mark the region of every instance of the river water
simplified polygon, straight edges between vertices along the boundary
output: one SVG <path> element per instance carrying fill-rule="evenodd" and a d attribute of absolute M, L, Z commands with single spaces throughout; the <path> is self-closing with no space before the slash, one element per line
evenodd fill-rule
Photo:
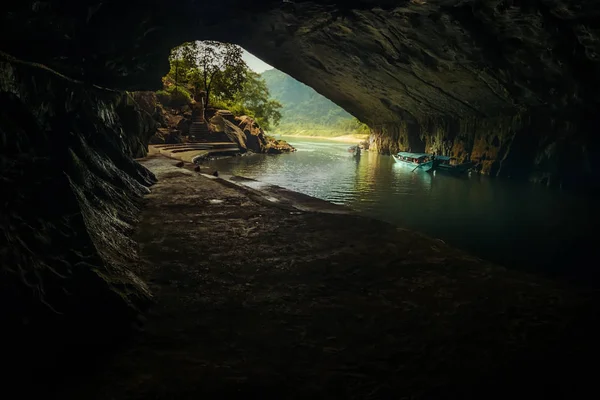
<path fill-rule="evenodd" d="M 600 214 L 593 199 L 529 184 L 490 178 L 477 175 L 461 178 L 415 171 L 410 167 L 395 163 L 392 157 L 364 151 L 360 158 L 353 158 L 347 151 L 349 144 L 325 140 L 282 137 L 297 148 L 297 153 L 278 155 L 255 155 L 211 161 L 212 166 L 217 170 L 259 180 L 350 207 L 363 214 L 428 234 L 480 257 L 511 268 L 583 280 L 598 276 L 598 244 L 594 237 Z"/>

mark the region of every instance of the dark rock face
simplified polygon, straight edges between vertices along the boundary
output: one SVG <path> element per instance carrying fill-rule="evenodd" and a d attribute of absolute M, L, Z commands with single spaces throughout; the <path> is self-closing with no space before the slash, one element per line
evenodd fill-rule
<path fill-rule="evenodd" d="M 598 178 L 598 167 L 594 165 L 594 160 L 598 159 L 598 139 L 592 135 L 592 129 L 584 119 L 575 122 L 554 117 L 539 111 L 533 112 L 521 113 L 511 117 L 499 117 L 482 119 L 470 118 L 459 120 L 440 118 L 425 119 L 421 124 L 402 123 L 398 124 L 387 124 L 375 129 L 371 138 L 371 146 L 384 153 L 392 153 L 397 151 L 410 149 L 418 152 L 434 152 L 455 157 L 462 162 L 467 161 L 475 161 L 477 170 L 485 174 L 515 178 L 527 178 L 531 181 L 566 188 L 577 188 L 594 183 Z"/>
<path fill-rule="evenodd" d="M 408 146 L 398 139 L 409 137 L 421 147 L 451 154 L 465 153 L 473 159 L 485 153 L 482 171 L 500 175 L 518 175 L 526 177 L 549 174 L 558 180 L 565 180 L 564 163 L 583 151 L 586 160 L 595 147 L 590 129 L 597 123 L 600 44 L 596 27 L 599 19 L 596 1 L 556 0 L 417 0 L 349 1 L 319 0 L 293 2 L 225 0 L 218 2 L 156 2 L 142 7 L 135 1 L 96 5 L 68 0 L 60 6 L 42 2 L 21 2 L 4 15 L 0 30 L 4 41 L 0 46 L 13 54 L 54 67 L 69 76 L 112 87 L 155 89 L 168 68 L 167 59 L 169 48 L 188 40 L 206 38 L 235 42 L 329 98 L 373 128 L 380 151 L 387 152 Z M 526 158 L 518 171 L 504 168 L 503 158 Z M 516 149 L 525 130 L 541 136 L 537 139 L 524 139 L 527 149 Z M 482 142 L 496 144 L 486 151 L 464 144 Z M 540 121 L 540 114 L 555 122 L 525 126 Z M 600 174 L 597 169 L 585 172 L 594 178 Z M 14 41 L 13 31 L 25 32 Z M 486 133 L 487 126 L 503 132 Z M 510 125 L 497 126 L 498 117 Z M 440 148 L 439 138 L 447 138 Z M 538 132 L 549 127 L 551 132 Z"/>
<path fill-rule="evenodd" d="M 182 118 L 177 125 L 177 129 L 181 132 L 181 134 L 185 136 L 189 135 L 190 129 L 192 123 L 191 116 L 188 120 L 188 118 Z"/>
<path fill-rule="evenodd" d="M 92 339 L 97 336 L 116 335 L 152 297 L 144 283 L 136 277 L 137 249 L 130 237 L 143 196 L 154 181 L 154 175 L 131 159 L 145 154 L 147 144 L 142 141 L 152 133 L 152 119 L 140 105 L 145 95 L 134 96 L 85 86 L 38 65 L 24 63 L 0 53 L 0 202 L 2 221 L 0 225 L 0 301 L 3 305 L 0 321 L 6 335 L 26 341 L 32 335 L 27 349 L 15 348 L 19 361 L 26 365 L 37 351 L 60 346 L 58 338 L 78 343 L 80 338 Z M 73 319 L 78 321 L 77 326 L 68 325 Z"/>
<path fill-rule="evenodd" d="M 2 228 L 3 303 L 21 304 L 2 320 L 36 326 L 34 321 L 99 310 L 122 310 L 122 317 L 105 315 L 106 319 L 121 320 L 150 296 L 134 274 L 135 250 L 128 237 L 141 197 L 153 177 L 129 158 L 144 156 L 147 140 L 154 132 L 158 110 L 149 95 L 126 94 L 105 89 L 150 90 L 161 87 L 160 78 L 167 72 L 169 49 L 185 41 L 211 39 L 234 42 L 322 93 L 373 128 L 372 144 L 382 153 L 410 148 L 415 151 L 434 151 L 478 162 L 482 172 L 565 184 L 598 178 L 598 121 L 600 70 L 599 10 L 596 0 L 372 0 L 338 1 L 334 0 L 179 2 L 98 2 L 68 0 L 61 2 L 21 1 L 4 5 L 0 18 L 0 49 L 12 56 L 2 54 L 0 64 L 0 133 Z M 254 132 L 253 124 L 223 119 L 223 124 L 252 147 L 270 150 Z"/>
<path fill-rule="evenodd" d="M 282 9 L 267 13 L 273 21 L 269 27 L 260 23 L 254 37 L 242 43 L 247 49 L 319 91 L 371 126 L 375 133 L 374 142 L 381 153 L 401 150 L 431 151 L 481 161 L 481 171 L 488 174 L 534 179 L 549 178 L 548 182 L 567 185 L 583 175 L 587 179 L 599 179 L 600 170 L 590 161 L 599 156 L 593 127 L 598 121 L 594 110 L 598 105 L 598 95 L 591 85 L 597 85 L 600 75 L 599 60 L 600 48 L 594 24 L 598 22 L 597 6 L 589 2 L 561 1 L 414 1 L 356 2 L 349 6 L 353 10 L 342 10 L 341 2 L 329 2 L 331 8 L 311 2 L 296 3 L 293 12 Z"/>
<path fill-rule="evenodd" d="M 144 157 L 147 152 L 147 148 L 150 137 L 158 128 L 164 122 L 163 113 L 157 102 L 156 95 L 152 92 L 131 92 L 123 95 L 123 100 L 118 103 L 115 111 L 119 118 L 121 129 L 131 143 L 131 153 L 134 158 Z"/>

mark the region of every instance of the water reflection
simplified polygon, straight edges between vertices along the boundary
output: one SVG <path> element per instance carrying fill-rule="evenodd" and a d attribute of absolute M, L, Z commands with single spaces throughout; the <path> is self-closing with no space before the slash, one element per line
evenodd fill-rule
<path fill-rule="evenodd" d="M 593 232 L 599 216 L 591 200 L 530 185 L 489 179 L 476 175 L 460 179 L 439 174 L 432 175 L 395 162 L 392 157 L 365 152 L 358 158 L 352 157 L 347 151 L 348 144 L 314 140 L 291 140 L 298 149 L 296 153 L 277 156 L 257 155 L 214 161 L 217 169 L 256 179 L 351 207 L 365 214 L 439 237 L 450 243 L 466 249 L 480 256 L 506 265 L 523 269 L 581 273 L 584 257 L 597 256 L 596 247 L 587 231 Z"/>

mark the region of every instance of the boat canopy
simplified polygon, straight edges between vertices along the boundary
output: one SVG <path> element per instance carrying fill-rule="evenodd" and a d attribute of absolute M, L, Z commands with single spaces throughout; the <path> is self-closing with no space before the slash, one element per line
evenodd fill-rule
<path fill-rule="evenodd" d="M 401 157 L 412 158 L 418 159 L 423 157 L 427 157 L 431 155 L 424 153 L 418 153 L 404 152 L 400 152 L 396 154 Z"/>
<path fill-rule="evenodd" d="M 453 157 L 445 156 L 443 156 L 439 155 L 441 156 L 436 155 L 435 158 L 442 161 L 448 161 L 452 159 L 453 159 Z"/>

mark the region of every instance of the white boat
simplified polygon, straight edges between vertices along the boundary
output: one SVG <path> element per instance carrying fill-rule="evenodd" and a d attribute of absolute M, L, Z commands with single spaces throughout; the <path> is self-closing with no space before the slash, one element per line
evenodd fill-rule
<path fill-rule="evenodd" d="M 427 172 L 434 168 L 434 161 L 430 154 L 422 153 L 400 152 L 393 156 L 394 160 L 398 163 L 407 165 L 412 166 L 415 170 L 418 169 Z"/>

